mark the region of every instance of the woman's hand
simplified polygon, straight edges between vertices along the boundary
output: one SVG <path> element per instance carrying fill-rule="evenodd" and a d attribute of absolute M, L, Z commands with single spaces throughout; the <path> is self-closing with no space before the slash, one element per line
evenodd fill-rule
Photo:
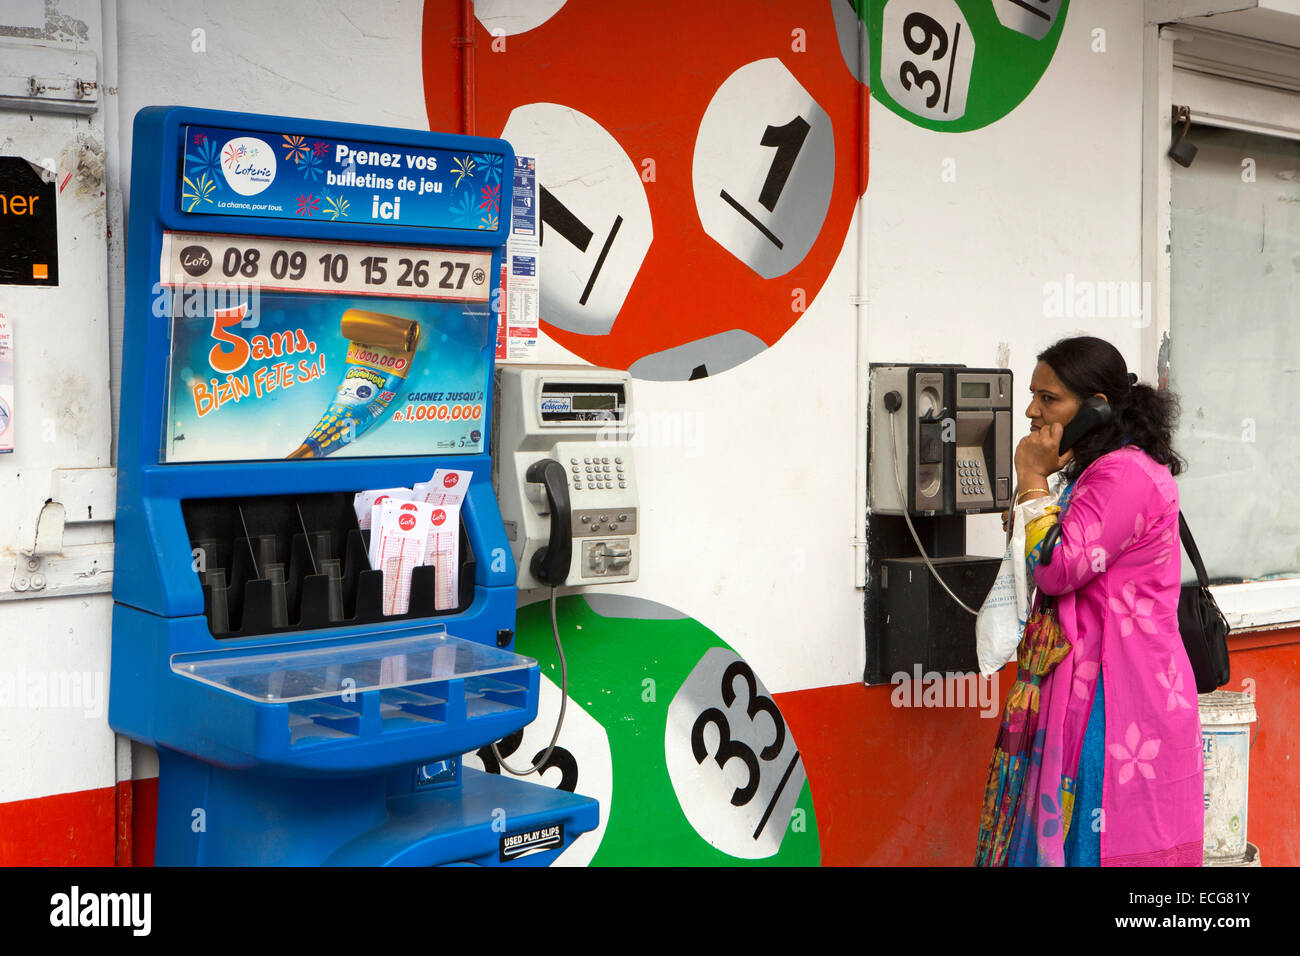
<path fill-rule="evenodd" d="M 1063 455 L 1057 454 L 1064 426 L 1058 424 L 1048 424 L 1033 431 L 1019 442 L 1014 459 L 1021 490 L 1032 486 L 1025 479 L 1043 479 L 1064 467 L 1073 457 L 1073 451 L 1068 451 Z"/>

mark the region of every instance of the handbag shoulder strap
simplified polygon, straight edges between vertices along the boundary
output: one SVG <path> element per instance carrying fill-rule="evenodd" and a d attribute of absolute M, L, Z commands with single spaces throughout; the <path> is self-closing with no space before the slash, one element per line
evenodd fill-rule
<path fill-rule="evenodd" d="M 1179 516 L 1179 529 L 1181 541 L 1191 561 L 1196 572 L 1199 586 L 1207 587 L 1209 583 L 1208 576 L 1203 562 L 1184 517 L 1180 509 Z"/>

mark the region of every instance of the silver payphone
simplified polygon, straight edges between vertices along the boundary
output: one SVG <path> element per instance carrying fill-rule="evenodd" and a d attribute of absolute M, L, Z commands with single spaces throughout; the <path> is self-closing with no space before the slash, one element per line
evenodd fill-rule
<path fill-rule="evenodd" d="M 1007 369 L 980 369 L 942 365 L 878 365 L 870 370 L 870 507 L 876 514 L 953 515 L 1004 511 L 1009 506 L 1013 485 L 1011 384 L 1013 374 Z"/>
<path fill-rule="evenodd" d="M 519 589 L 635 581 L 638 576 L 638 514 L 635 470 L 631 446 L 631 377 L 627 372 L 582 366 L 539 365 L 497 367 L 493 431 L 493 482 L 517 566 Z"/>

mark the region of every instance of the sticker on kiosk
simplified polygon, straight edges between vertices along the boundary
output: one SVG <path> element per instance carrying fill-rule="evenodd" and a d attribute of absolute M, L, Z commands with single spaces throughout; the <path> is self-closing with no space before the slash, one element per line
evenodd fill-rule
<path fill-rule="evenodd" d="M 325 138 L 284 131 L 271 134 L 192 125 L 186 127 L 180 208 L 186 213 L 299 220 L 311 219 L 493 231 L 499 229 L 499 205 L 504 165 L 504 155 Z"/>

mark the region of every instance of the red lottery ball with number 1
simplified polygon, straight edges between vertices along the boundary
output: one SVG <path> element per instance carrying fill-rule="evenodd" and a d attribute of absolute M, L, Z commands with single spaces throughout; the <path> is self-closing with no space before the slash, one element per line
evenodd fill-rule
<path fill-rule="evenodd" d="M 706 4 L 610 3 L 594 0 L 479 0 L 473 24 L 474 133 L 508 139 L 519 155 L 537 157 L 541 243 L 541 317 L 545 331 L 561 345 L 595 365 L 629 369 L 640 379 L 685 380 L 730 369 L 776 342 L 813 302 L 840 253 L 865 181 L 865 92 L 849 59 L 860 26 L 847 1 L 780 0 L 755 8 L 742 0 Z M 454 46 L 460 3 L 428 0 L 424 18 L 424 82 L 430 129 L 462 131 L 461 66 Z"/>

